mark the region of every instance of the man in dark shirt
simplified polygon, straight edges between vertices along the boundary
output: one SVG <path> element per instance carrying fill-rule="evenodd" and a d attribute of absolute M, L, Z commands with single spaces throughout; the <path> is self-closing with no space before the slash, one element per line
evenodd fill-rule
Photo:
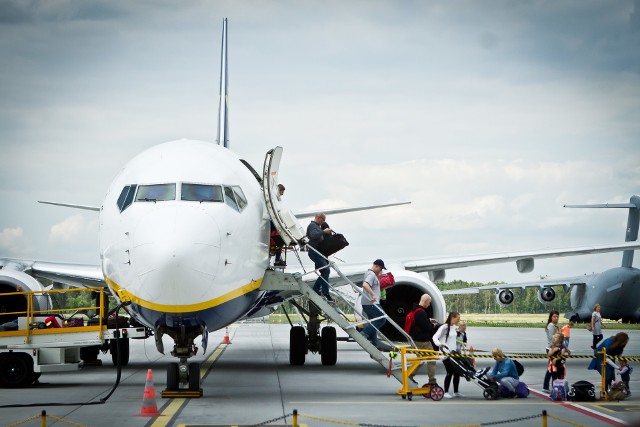
<path fill-rule="evenodd" d="M 324 296 L 329 301 L 333 301 L 333 300 L 329 293 L 328 281 L 330 272 L 328 266 L 329 262 L 325 257 L 318 252 L 319 245 L 323 240 L 325 234 L 330 234 L 332 229 L 328 227 L 323 230 L 321 226 L 326 220 L 326 215 L 323 213 L 317 213 L 314 218 L 307 227 L 307 236 L 309 239 L 309 245 L 313 248 L 308 250 L 308 254 L 310 258 L 314 263 L 316 271 L 318 269 L 320 274 L 313 287 L 314 291 L 319 294 Z"/>
<path fill-rule="evenodd" d="M 418 349 L 430 350 L 434 350 L 431 340 L 436 331 L 432 321 L 429 317 L 426 310 L 430 306 L 432 299 L 428 294 L 422 294 L 420 301 L 413 309 L 418 309 L 414 315 L 414 322 L 410 330 L 409 334 L 414 341 Z M 427 371 L 430 385 L 436 385 L 436 365 L 435 360 L 427 362 Z"/>

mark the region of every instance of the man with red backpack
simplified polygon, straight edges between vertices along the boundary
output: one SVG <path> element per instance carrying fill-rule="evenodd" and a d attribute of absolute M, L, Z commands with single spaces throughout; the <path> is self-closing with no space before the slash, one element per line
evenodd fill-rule
<path fill-rule="evenodd" d="M 437 329 L 434 324 L 435 321 L 429 318 L 426 310 L 430 306 L 432 299 L 428 294 L 422 294 L 420 301 L 407 316 L 408 319 L 405 322 L 405 329 L 414 341 L 418 349 L 431 350 L 435 350 L 431 340 Z M 434 360 L 427 362 L 427 372 L 430 385 L 436 385 L 436 364 Z"/>

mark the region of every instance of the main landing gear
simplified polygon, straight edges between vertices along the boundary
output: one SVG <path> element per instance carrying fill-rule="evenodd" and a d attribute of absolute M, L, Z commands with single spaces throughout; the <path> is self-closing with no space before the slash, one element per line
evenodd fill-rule
<path fill-rule="evenodd" d="M 291 365 L 303 365 L 305 362 L 306 354 L 310 351 L 313 353 L 320 353 L 322 365 L 329 366 L 335 365 L 337 361 L 337 338 L 336 329 L 331 326 L 327 326 L 320 328 L 321 322 L 326 319 L 321 318 L 321 311 L 311 302 L 309 302 L 309 310 L 305 310 L 302 306 L 294 302 L 299 311 L 308 316 L 307 326 L 307 330 L 302 326 L 292 326 L 290 333 L 290 340 L 289 359 Z"/>

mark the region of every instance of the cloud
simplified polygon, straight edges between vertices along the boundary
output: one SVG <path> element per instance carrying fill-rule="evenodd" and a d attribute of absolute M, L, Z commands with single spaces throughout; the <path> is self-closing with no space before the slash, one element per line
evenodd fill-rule
<path fill-rule="evenodd" d="M 28 240 L 24 234 L 22 227 L 17 227 L 15 228 L 6 228 L 0 231 L 0 247 L 2 252 L 7 251 L 11 254 L 18 255 L 26 253 L 29 249 Z"/>
<path fill-rule="evenodd" d="M 67 218 L 63 221 L 51 227 L 49 235 L 49 243 L 68 243 L 84 239 L 85 234 L 89 233 L 89 224 L 87 224 L 83 216 L 78 214 Z"/>

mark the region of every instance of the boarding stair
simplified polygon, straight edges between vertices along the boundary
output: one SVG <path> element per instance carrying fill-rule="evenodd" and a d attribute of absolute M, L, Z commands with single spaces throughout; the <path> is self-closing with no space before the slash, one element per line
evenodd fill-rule
<path fill-rule="evenodd" d="M 402 372 L 398 364 L 394 367 L 389 355 L 384 353 L 377 348 L 363 335 L 359 332 L 358 327 L 383 317 L 403 335 L 411 346 L 416 347 L 410 336 L 385 313 L 374 319 L 367 319 L 356 308 L 357 298 L 350 298 L 338 288 L 349 285 L 356 295 L 363 293 L 362 289 L 355 285 L 347 276 L 343 274 L 333 261 L 326 259 L 329 263 L 325 268 L 333 269 L 341 279 L 339 283 L 328 284 L 333 296 L 338 298 L 363 320 L 353 322 L 333 303 L 329 302 L 313 290 L 310 284 L 316 280 L 316 275 L 321 275 L 318 270 L 302 273 L 287 273 L 281 268 L 267 269 L 259 290 L 278 291 L 283 298 L 294 298 L 301 295 L 311 302 L 307 327 L 309 335 L 318 336 L 320 323 L 319 316 L 320 312 L 341 328 L 377 362 L 386 369 L 391 365 L 390 374 L 403 383 Z M 266 152 L 262 176 L 262 189 L 266 207 L 271 220 L 287 247 L 294 251 L 299 258 L 298 247 L 305 247 L 308 242 L 305 231 L 293 213 L 283 204 L 278 191 L 279 166 L 282 156 L 282 147 L 276 147 Z M 379 341 L 386 342 L 390 349 L 396 346 L 378 330 Z M 303 277 L 307 275 L 313 275 L 307 282 Z M 316 250 L 309 246 L 308 250 Z M 417 385 L 411 380 L 412 385 Z"/>
<path fill-rule="evenodd" d="M 379 319 L 384 318 L 406 337 L 407 342 L 414 348 L 415 344 L 405 331 L 387 315 L 383 314 L 379 317 L 372 319 L 367 319 L 359 313 L 354 302 L 350 301 L 350 298 L 344 298 L 342 292 L 332 289 L 336 284 L 330 286 L 331 294 L 339 299 L 363 319 L 359 321 L 352 321 L 342 310 L 338 308 L 335 302 L 330 302 L 313 290 L 312 284 L 305 281 L 302 274 L 298 272 L 288 273 L 278 270 L 267 270 L 260 289 L 272 291 L 289 292 L 293 295 L 301 295 L 307 299 L 320 310 L 328 318 L 341 328 L 352 339 L 377 362 L 385 369 L 389 369 L 390 359 L 389 354 L 378 349 L 359 331 L 358 327 Z M 348 284 L 357 292 L 362 292 L 360 288 L 344 275 L 331 260 L 329 266 Z M 394 364 L 392 359 L 390 374 L 400 382 L 403 382 L 400 364 Z M 392 348 L 396 345 L 378 331 L 379 342 L 384 342 Z M 416 382 L 411 381 L 415 387 Z"/>

